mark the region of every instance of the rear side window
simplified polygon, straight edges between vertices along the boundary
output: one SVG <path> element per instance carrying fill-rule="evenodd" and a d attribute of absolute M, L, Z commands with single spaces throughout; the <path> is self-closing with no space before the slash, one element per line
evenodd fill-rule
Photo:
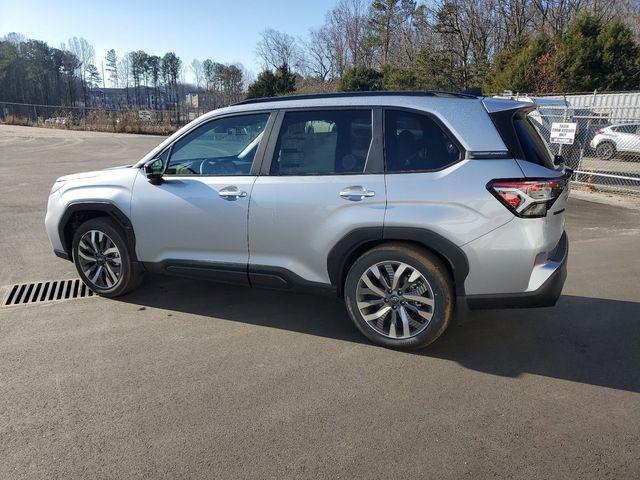
<path fill-rule="evenodd" d="M 612 128 L 612 130 L 622 133 L 635 133 L 638 129 L 638 125 L 630 124 L 626 124 L 628 125 L 622 125 L 615 127 Z"/>
<path fill-rule="evenodd" d="M 270 169 L 271 175 L 318 175 L 363 173 L 372 137 L 372 110 L 345 110 L 325 111 L 315 110 L 310 111 L 286 113 L 280 130 L 273 160 Z"/>
<path fill-rule="evenodd" d="M 410 112 L 395 110 L 385 110 L 385 148 L 386 170 L 390 173 L 437 170 L 457 162 L 461 157 L 461 151 L 453 141 L 433 119 L 425 115 Z"/>
<path fill-rule="evenodd" d="M 552 154 L 529 116 L 527 111 L 520 111 L 515 115 L 513 123 L 514 129 L 519 143 L 524 154 L 525 160 L 550 168 L 555 168 Z"/>

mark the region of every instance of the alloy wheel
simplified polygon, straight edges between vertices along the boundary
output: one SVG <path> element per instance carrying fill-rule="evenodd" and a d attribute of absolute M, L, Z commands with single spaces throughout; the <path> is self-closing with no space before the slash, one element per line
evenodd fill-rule
<path fill-rule="evenodd" d="M 77 254 L 81 270 L 89 283 L 98 288 L 103 289 L 110 289 L 116 285 L 120 279 L 122 272 L 122 261 L 120 252 L 114 242 L 108 235 L 101 231 L 97 230 L 89 230 L 82 236 L 78 245 Z"/>
<path fill-rule="evenodd" d="M 425 277 L 415 268 L 405 263 L 397 261 L 384 261 L 376 264 L 368 268 L 361 276 L 358 282 L 356 292 L 356 300 L 359 311 L 365 321 L 372 329 L 388 338 L 397 339 L 409 338 L 419 334 L 428 326 L 434 313 L 435 299 L 431 286 Z"/>

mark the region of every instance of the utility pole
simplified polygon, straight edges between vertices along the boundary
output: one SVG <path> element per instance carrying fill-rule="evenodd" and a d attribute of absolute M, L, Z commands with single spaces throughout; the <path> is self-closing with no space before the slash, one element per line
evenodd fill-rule
<path fill-rule="evenodd" d="M 104 61 L 101 61 L 102 76 L 103 84 L 103 89 L 106 88 L 104 69 Z"/>

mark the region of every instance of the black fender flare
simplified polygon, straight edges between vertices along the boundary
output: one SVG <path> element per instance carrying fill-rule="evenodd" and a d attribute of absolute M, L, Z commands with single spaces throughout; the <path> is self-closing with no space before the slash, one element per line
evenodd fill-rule
<path fill-rule="evenodd" d="M 389 241 L 406 241 L 418 244 L 428 250 L 433 252 L 442 258 L 450 269 L 453 277 L 456 295 L 465 296 L 464 282 L 469 272 L 469 265 L 466 255 L 461 248 L 441 235 L 428 229 L 415 227 L 364 227 L 352 230 L 340 239 L 329 252 L 327 260 L 327 270 L 331 282 L 341 292 L 344 279 L 346 275 L 346 267 L 360 248 L 368 244 L 374 245 Z"/>
<path fill-rule="evenodd" d="M 130 220 L 114 203 L 106 201 L 81 201 L 70 203 L 66 208 L 62 216 L 58 225 L 58 231 L 65 254 L 72 260 L 72 253 L 70 249 L 71 238 L 66 238 L 66 228 L 70 220 L 75 214 L 87 211 L 95 211 L 102 212 L 115 220 L 125 233 L 127 242 L 133 255 L 133 260 L 136 261 L 135 246 L 135 236 L 132 224 Z"/>

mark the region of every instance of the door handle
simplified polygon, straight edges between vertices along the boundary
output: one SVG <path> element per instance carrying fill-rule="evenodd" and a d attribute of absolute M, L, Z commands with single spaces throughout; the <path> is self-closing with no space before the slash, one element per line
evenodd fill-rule
<path fill-rule="evenodd" d="M 235 186 L 228 186 L 219 190 L 218 195 L 222 198 L 228 200 L 235 200 L 238 198 L 247 196 L 247 192 L 241 190 Z"/>
<path fill-rule="evenodd" d="M 351 186 L 342 190 L 339 194 L 342 198 L 353 201 L 359 201 L 365 198 L 375 196 L 375 192 L 367 189 L 361 186 Z"/>

